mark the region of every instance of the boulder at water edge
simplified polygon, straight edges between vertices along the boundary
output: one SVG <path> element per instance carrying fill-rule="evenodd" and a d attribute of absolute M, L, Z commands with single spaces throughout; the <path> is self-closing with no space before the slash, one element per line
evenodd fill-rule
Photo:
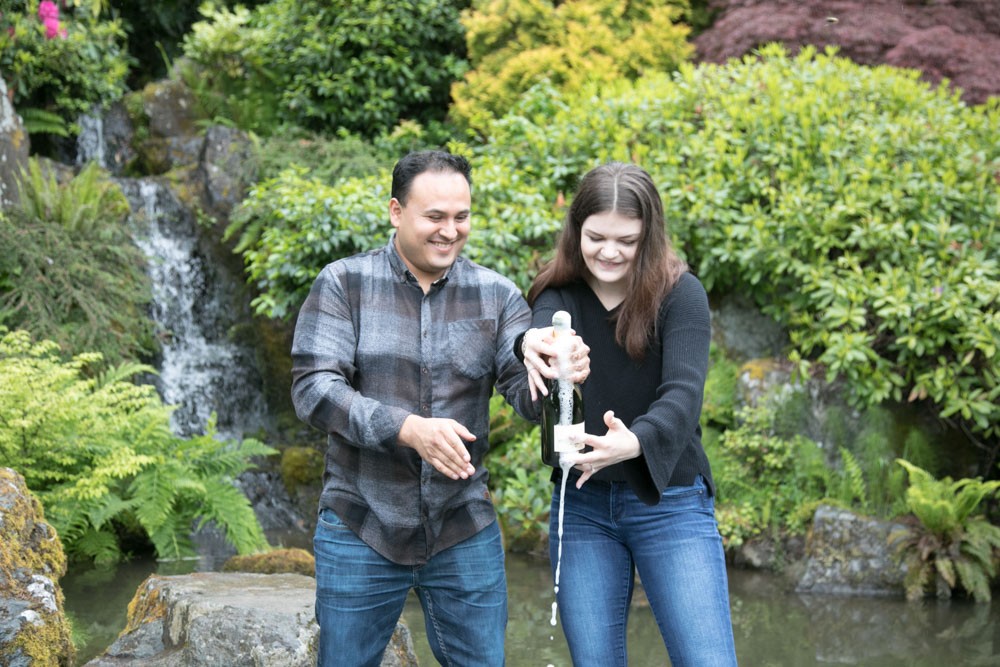
<path fill-rule="evenodd" d="M 316 664 L 319 629 L 314 616 L 315 582 L 311 577 L 295 574 L 197 573 L 183 576 L 150 576 L 139 588 L 129 605 L 127 627 L 103 655 L 87 663 L 87 667 L 135 666 L 152 667 L 216 667 L 220 665 L 251 665 L 255 667 L 311 667 Z M 382 667 L 408 667 L 417 665 L 408 629 L 400 622 L 384 655 Z"/>
<path fill-rule="evenodd" d="M 75 654 L 63 608 L 63 596 L 57 580 L 65 573 L 66 562 L 62 546 L 53 528 L 45 522 L 40 502 L 28 491 L 23 476 L 9 468 L 0 468 L 0 664 L 9 667 L 35 667 L 72 664 Z"/>
<path fill-rule="evenodd" d="M 842 509 L 824 505 L 817 508 L 807 542 L 805 570 L 795 590 L 800 593 L 903 596 L 903 584 L 906 568 L 887 539 L 894 531 L 907 529 L 903 525 L 864 517 Z"/>

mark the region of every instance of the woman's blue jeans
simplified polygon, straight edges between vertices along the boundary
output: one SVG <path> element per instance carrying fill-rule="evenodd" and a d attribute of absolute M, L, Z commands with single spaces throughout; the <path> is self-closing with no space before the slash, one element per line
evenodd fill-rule
<path fill-rule="evenodd" d="M 472 537 L 437 554 L 424 566 L 404 566 L 387 560 L 362 541 L 328 508 L 320 513 L 314 540 L 316 567 L 316 616 L 320 626 L 319 666 L 378 667 L 411 587 L 417 592 L 424 612 L 427 637 L 434 655 L 442 665 L 462 667 L 470 665 L 504 665 L 504 637 L 507 620 L 507 601 L 504 556 L 499 529 L 496 521 Z"/>
<path fill-rule="evenodd" d="M 714 515 L 714 501 L 700 475 L 692 487 L 668 487 L 657 506 L 647 506 L 638 499 L 626 483 L 610 483 L 591 480 L 576 490 L 573 478 L 567 483 L 564 515 L 562 555 L 558 595 L 559 616 L 575 667 L 627 665 L 626 627 L 637 569 L 673 667 L 708 667 L 736 665 L 723 546 Z M 558 483 L 553 494 L 550 524 L 550 551 L 553 575 L 557 566 L 559 491 Z"/>

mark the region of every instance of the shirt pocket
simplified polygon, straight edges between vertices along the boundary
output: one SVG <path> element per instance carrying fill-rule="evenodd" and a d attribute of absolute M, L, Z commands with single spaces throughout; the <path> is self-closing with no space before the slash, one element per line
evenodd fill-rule
<path fill-rule="evenodd" d="M 450 363 L 461 374 L 470 378 L 480 378 L 493 368 L 496 340 L 496 321 L 489 319 L 480 320 L 464 320 L 447 323 L 447 347 Z"/>

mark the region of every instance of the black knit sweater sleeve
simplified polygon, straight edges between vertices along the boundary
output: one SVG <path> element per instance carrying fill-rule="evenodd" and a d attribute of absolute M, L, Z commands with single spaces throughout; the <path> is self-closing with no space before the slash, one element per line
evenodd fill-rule
<path fill-rule="evenodd" d="M 699 420 L 708 365 L 711 327 L 707 295 L 701 283 L 692 274 L 683 274 L 662 305 L 658 321 L 658 335 L 662 348 L 660 383 L 656 390 L 656 397 L 644 414 L 632 421 L 630 428 L 639 440 L 648 469 L 658 495 L 668 487 L 680 460 L 691 456 L 689 448 L 696 447 L 700 458 L 705 457 L 701 450 Z"/>

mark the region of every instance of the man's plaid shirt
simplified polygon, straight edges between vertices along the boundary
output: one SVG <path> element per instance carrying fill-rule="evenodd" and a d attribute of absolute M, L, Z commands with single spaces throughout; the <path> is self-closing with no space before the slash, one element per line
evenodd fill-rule
<path fill-rule="evenodd" d="M 530 325 L 530 310 L 516 286 L 505 278 L 462 257 L 424 294 L 390 240 L 385 247 L 331 263 L 321 271 L 299 313 L 293 342 L 292 397 L 298 417 L 329 435 L 320 508 L 330 508 L 367 544 L 394 563 L 423 565 L 436 553 L 474 535 L 495 520 L 482 459 L 488 447 L 489 401 L 494 386 L 521 415 L 534 420 L 538 408 L 531 403 L 524 366 L 513 353 L 514 339 Z M 468 480 L 451 480 L 419 457 L 415 450 L 395 444 L 402 422 L 409 414 L 455 419 L 476 435 L 476 441 L 466 443 L 476 473 Z"/>

